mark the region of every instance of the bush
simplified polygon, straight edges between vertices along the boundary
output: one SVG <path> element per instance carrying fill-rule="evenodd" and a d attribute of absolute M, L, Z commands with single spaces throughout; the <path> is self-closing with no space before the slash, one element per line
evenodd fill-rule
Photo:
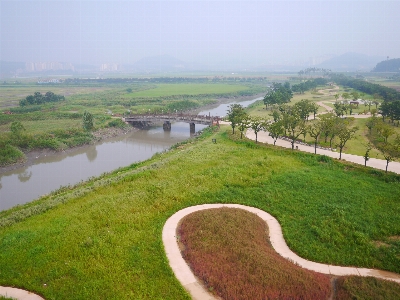
<path fill-rule="evenodd" d="M 128 125 L 125 123 L 120 119 L 113 119 L 112 121 L 108 122 L 108 127 L 111 127 L 124 128 Z"/>
<path fill-rule="evenodd" d="M 9 164 L 14 163 L 24 158 L 24 154 L 17 148 L 11 145 L 7 144 L 3 147 L 0 147 L 0 166 L 3 166 Z"/>

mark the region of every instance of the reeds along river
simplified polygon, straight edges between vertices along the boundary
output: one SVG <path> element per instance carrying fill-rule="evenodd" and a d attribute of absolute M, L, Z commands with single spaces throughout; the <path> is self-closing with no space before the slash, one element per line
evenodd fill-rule
<path fill-rule="evenodd" d="M 26 203 L 63 186 L 72 185 L 89 178 L 130 164 L 148 159 L 156 153 L 166 150 L 173 145 L 190 137 L 189 123 L 173 123 L 171 132 L 164 132 L 161 126 L 145 130 L 130 132 L 123 136 L 111 139 L 104 142 L 75 149 L 50 156 L 38 157 L 33 165 L 16 169 L 0 175 L 0 211 L 8 209 L 16 205 Z M 231 103 L 220 105 L 212 109 L 199 112 L 200 115 L 224 116 Z M 248 101 L 240 102 L 243 106 L 247 106 L 260 98 Z M 196 124 L 196 132 L 207 126 Z"/>

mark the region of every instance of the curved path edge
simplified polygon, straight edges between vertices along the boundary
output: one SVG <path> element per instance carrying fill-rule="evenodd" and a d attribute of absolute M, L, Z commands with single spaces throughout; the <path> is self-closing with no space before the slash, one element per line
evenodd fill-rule
<path fill-rule="evenodd" d="M 197 211 L 208 209 L 226 207 L 243 209 L 255 214 L 266 222 L 269 228 L 269 236 L 271 244 L 277 253 L 297 265 L 306 269 L 325 274 L 341 276 L 349 275 L 366 276 L 370 276 L 382 279 L 394 281 L 400 283 L 400 274 L 384 271 L 372 269 L 351 267 L 345 267 L 323 264 L 309 261 L 300 257 L 290 250 L 285 241 L 283 236 L 281 227 L 278 221 L 268 213 L 257 208 L 235 204 L 206 204 L 186 208 L 177 212 L 168 219 L 163 228 L 162 235 L 165 251 L 171 267 L 176 277 L 194 299 L 215 299 L 202 285 L 197 279 L 184 259 L 181 254 L 178 242 L 178 238 L 176 232 L 180 220 L 187 215 Z"/>
<path fill-rule="evenodd" d="M 15 299 L 22 300 L 43 300 L 45 299 L 41 297 L 28 291 L 16 288 L 0 286 L 0 295 L 3 296 Z"/>

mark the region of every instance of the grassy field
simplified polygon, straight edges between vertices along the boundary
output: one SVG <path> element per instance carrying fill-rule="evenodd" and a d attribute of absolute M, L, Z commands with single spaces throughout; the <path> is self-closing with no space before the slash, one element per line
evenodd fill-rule
<path fill-rule="evenodd" d="M 47 299 L 190 299 L 177 281 L 168 265 L 161 239 L 162 228 L 167 218 L 180 209 L 193 205 L 207 203 L 237 203 L 256 207 L 267 211 L 278 219 L 289 247 L 300 256 L 315 261 L 332 264 L 383 269 L 400 273 L 400 187 L 400 176 L 312 155 L 263 145 L 256 145 L 251 141 L 240 140 L 236 135 L 232 140 L 229 127 L 221 127 L 219 132 L 205 134 L 195 142 L 182 143 L 169 152 L 157 155 L 150 160 L 124 168 L 72 188 L 64 188 L 35 202 L 0 213 L 0 285 L 14 286 L 27 289 L 43 295 Z M 213 137 L 218 141 L 212 144 Z"/>
<path fill-rule="evenodd" d="M 153 88 L 128 94 L 123 97 L 131 97 L 135 98 L 140 97 L 166 97 L 174 95 L 190 95 L 213 94 L 219 95 L 217 94 L 235 93 L 241 91 L 247 90 L 249 88 L 243 85 L 229 84 L 217 84 L 205 83 L 207 84 L 183 83 L 185 84 L 179 83 L 181 84 L 158 84 Z"/>

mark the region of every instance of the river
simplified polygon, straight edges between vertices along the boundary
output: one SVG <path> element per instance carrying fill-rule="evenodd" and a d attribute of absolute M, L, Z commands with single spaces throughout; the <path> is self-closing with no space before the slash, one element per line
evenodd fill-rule
<path fill-rule="evenodd" d="M 38 157 L 33 165 L 13 170 L 0 175 L 0 211 L 8 209 L 16 205 L 26 203 L 63 186 L 72 185 L 98 175 L 150 158 L 156 153 L 169 149 L 173 145 L 189 138 L 190 134 L 189 123 L 174 122 L 170 132 L 164 132 L 161 125 L 147 130 L 136 131 L 92 145 L 73 149 L 67 152 L 49 156 Z M 197 112 L 201 115 L 224 116 L 232 103 L 221 104 L 216 107 Z M 247 106 L 261 98 L 239 102 L 243 106 Z M 203 129 L 205 125 L 196 124 L 196 132 Z"/>

